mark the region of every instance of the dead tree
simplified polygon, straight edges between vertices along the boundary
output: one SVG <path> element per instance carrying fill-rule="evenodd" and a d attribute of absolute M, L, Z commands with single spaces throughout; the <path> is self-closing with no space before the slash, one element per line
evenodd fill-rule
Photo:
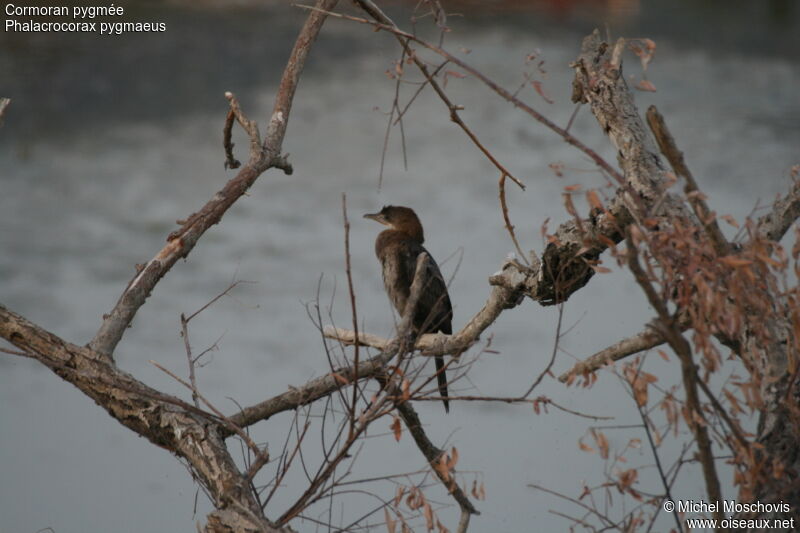
<path fill-rule="evenodd" d="M 246 117 L 232 93 L 225 128 L 226 165 L 237 168 L 230 141 L 230 130 L 237 121 L 250 137 L 249 161 L 210 201 L 167 237 L 167 244 L 136 272 L 93 339 L 85 346 L 73 345 L 0 305 L 0 335 L 19 349 L 3 351 L 35 359 L 86 394 L 120 423 L 184 460 L 217 509 L 207 516 L 206 532 L 250 532 L 291 531 L 289 523 L 329 487 L 336 469 L 372 421 L 391 414 L 404 423 L 432 470 L 462 511 L 457 531 L 466 531 L 476 507 L 455 479 L 456 454 L 440 450 L 427 437 L 411 402 L 419 392 L 402 370 L 418 349 L 422 355 L 463 355 L 502 312 L 529 299 L 546 306 L 564 302 L 594 278 L 605 253 L 629 268 L 657 315 L 641 334 L 603 350 L 563 376 L 563 381 L 592 380 L 593 373 L 607 363 L 665 343 L 679 356 L 685 394 L 683 416 L 694 437 L 710 500 L 719 499 L 720 489 L 708 429 L 710 412 L 721 418 L 726 442 L 734 455 L 742 497 L 748 501 L 789 502 L 793 517 L 800 508 L 800 492 L 795 481 L 800 470 L 796 340 L 800 325 L 796 286 L 785 291 L 775 280 L 789 262 L 778 243 L 800 214 L 800 187 L 797 183 L 766 215 L 747 224 L 747 239 L 733 244 L 725 239 L 655 110 L 648 114 L 662 153 L 688 185 L 683 197 L 668 189 L 672 181 L 639 114 L 621 71 L 626 40 L 606 44 L 596 32 L 585 39 L 575 64 L 574 100 L 587 105 L 619 153 L 616 169 L 579 140 L 460 59 L 398 27 L 370 0 L 354 0 L 366 18 L 346 17 L 395 35 L 405 58 L 416 65 L 425 81 L 441 99 L 448 115 L 498 169 L 501 205 L 508 229 L 518 248 L 504 200 L 506 179 L 519 183 L 473 134 L 416 48 L 425 48 L 457 66 L 591 158 L 617 184 L 613 198 L 604 203 L 589 193 L 590 213 L 583 217 L 568 203 L 569 218 L 550 237 L 544 253 L 505 261 L 500 272 L 490 277 L 486 304 L 454 335 L 424 335 L 408 347 L 405 342 L 413 308 L 410 302 L 394 340 L 354 331 L 326 328 L 326 335 L 346 343 L 377 347 L 381 352 L 371 358 L 353 360 L 308 383 L 227 416 L 208 404 L 191 383 L 194 405 L 148 387 L 116 366 L 112 354 L 128 326 L 155 286 L 180 258 L 186 257 L 209 227 L 219 222 L 229 207 L 268 169 L 277 168 L 291 174 L 292 167 L 281 150 L 294 93 L 311 46 L 337 0 L 318 0 L 304 24 L 283 74 L 263 141 L 256 123 Z M 278 517 L 268 518 L 251 480 L 270 459 L 267 452 L 249 440 L 244 428 L 350 388 L 353 392 L 341 440 L 302 495 Z M 741 359 L 751 374 L 749 404 L 761 413 L 757 436 L 743 433 L 730 406 L 725 408 L 708 389 L 701 370 L 713 371 L 720 365 L 719 344 Z M 237 467 L 224 442 L 234 435 L 242 439 L 251 451 L 254 461 L 244 473 Z M 421 493 L 412 490 L 407 499 L 424 510 L 429 530 L 436 520 Z M 359 383 L 373 378 L 380 383 L 380 392 L 362 399 Z M 544 373 L 523 397 L 500 399 L 511 402 L 546 402 L 529 396 Z M 409 302 L 419 297 L 420 283 L 415 278 Z M 0 100 L 0 119 L 8 102 Z"/>

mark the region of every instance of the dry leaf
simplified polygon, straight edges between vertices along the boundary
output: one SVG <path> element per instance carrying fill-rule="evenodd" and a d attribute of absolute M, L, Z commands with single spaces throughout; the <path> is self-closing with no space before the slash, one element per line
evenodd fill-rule
<path fill-rule="evenodd" d="M 391 425 L 390 426 L 393 432 L 396 441 L 399 442 L 401 438 L 402 434 L 402 427 L 401 422 L 399 417 L 395 416 Z"/>
<path fill-rule="evenodd" d="M 592 453 L 596 452 L 595 451 L 592 447 L 586 444 L 581 440 L 583 439 L 579 439 L 579 447 L 582 451 Z"/>
<path fill-rule="evenodd" d="M 642 78 L 635 87 L 642 91 L 652 92 L 656 92 L 657 90 L 654 84 L 648 80 Z"/>
<path fill-rule="evenodd" d="M 388 508 L 384 507 L 384 511 L 387 528 L 388 533 L 395 533 L 396 529 L 396 521 L 392 519 L 390 514 Z"/>
<path fill-rule="evenodd" d="M 428 531 L 432 531 L 434 527 L 433 516 L 433 512 L 432 508 L 428 502 L 425 502 L 423 511 L 423 515 L 425 519 L 426 523 L 426 527 Z"/>
<path fill-rule="evenodd" d="M 732 267 L 736 267 L 747 266 L 751 265 L 753 262 L 752 260 L 744 259 L 739 257 L 731 256 L 720 257 L 719 260 L 720 262 Z"/>
<path fill-rule="evenodd" d="M 547 96 L 544 92 L 541 82 L 536 80 L 532 80 L 531 84 L 539 95 L 549 104 L 553 104 L 555 102 Z"/>
<path fill-rule="evenodd" d="M 592 435 L 599 449 L 600 455 L 603 459 L 607 459 L 609 456 L 609 443 L 607 439 L 603 433 L 596 430 L 592 430 Z"/>
<path fill-rule="evenodd" d="M 604 207 L 596 191 L 592 189 L 592 190 L 587 191 L 586 195 L 588 203 L 591 207 L 596 209 L 603 210 Z"/>

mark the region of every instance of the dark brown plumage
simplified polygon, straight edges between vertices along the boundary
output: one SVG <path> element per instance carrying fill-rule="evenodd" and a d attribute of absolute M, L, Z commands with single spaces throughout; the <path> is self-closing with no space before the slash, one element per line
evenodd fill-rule
<path fill-rule="evenodd" d="M 375 252 L 381 264 L 384 283 L 387 293 L 399 314 L 403 316 L 415 274 L 417 258 L 424 251 L 428 256 L 426 277 L 413 318 L 413 325 L 417 334 L 441 332 L 447 334 L 452 334 L 452 308 L 446 284 L 436 262 L 428 251 L 423 247 L 424 235 L 422 226 L 415 212 L 408 207 L 394 206 L 385 206 L 380 212 L 363 216 L 390 227 L 378 235 L 375 244 Z M 438 385 L 446 411 L 449 412 L 448 392 L 443 357 L 435 357 Z"/>

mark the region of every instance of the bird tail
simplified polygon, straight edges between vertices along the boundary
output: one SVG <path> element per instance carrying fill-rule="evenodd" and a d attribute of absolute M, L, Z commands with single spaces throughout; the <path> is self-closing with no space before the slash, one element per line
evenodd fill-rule
<path fill-rule="evenodd" d="M 448 388 L 448 384 L 445 369 L 444 370 L 445 365 L 444 358 L 440 356 L 435 358 L 435 363 L 437 374 L 438 387 L 446 412 L 449 413 Z"/>

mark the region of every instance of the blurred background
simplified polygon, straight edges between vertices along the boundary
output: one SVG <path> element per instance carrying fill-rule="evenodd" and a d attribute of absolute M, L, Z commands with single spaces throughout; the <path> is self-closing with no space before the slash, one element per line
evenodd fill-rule
<path fill-rule="evenodd" d="M 196 352 L 218 345 L 198 374 L 201 391 L 226 413 L 260 401 L 327 372 L 327 361 L 318 332 L 305 307 L 318 299 L 326 322 L 348 327 L 350 314 L 345 282 L 341 194 L 347 195 L 353 269 L 361 328 L 390 337 L 394 321 L 372 247 L 380 227 L 360 217 L 389 203 L 413 206 L 426 228 L 426 245 L 450 278 L 457 329 L 479 310 L 490 290 L 487 280 L 512 250 L 497 203 L 497 172 L 449 119 L 445 106 L 427 89 L 415 102 L 404 121 L 406 168 L 399 129 L 391 130 L 382 181 L 379 177 L 387 116 L 395 91 L 396 40 L 351 21 L 329 20 L 312 52 L 295 99 L 284 144 L 296 173 L 268 172 L 158 285 L 116 351 L 118 365 L 149 385 L 188 399 L 187 391 L 148 362 L 154 360 L 182 376 L 187 373 L 178 317 L 197 310 L 237 279 L 247 281 L 192 322 L 189 335 Z M 200 208 L 235 172 L 224 169 L 221 131 L 227 108 L 224 91 L 233 91 L 264 132 L 277 83 L 305 12 L 285 1 L 124 2 L 124 22 L 165 22 L 166 32 L 119 35 L 0 33 L 0 96 L 13 98 L 0 133 L 0 303 L 70 341 L 88 343 L 134 272 L 134 265 L 151 259 L 179 220 Z M 658 91 L 636 93 L 638 107 L 659 106 L 713 210 L 743 219 L 789 188 L 791 166 L 800 162 L 800 60 L 800 5 L 791 0 L 739 1 L 609 0 L 443 1 L 449 13 L 445 46 L 512 92 L 524 83 L 526 73 L 541 84 L 541 95 L 528 83 L 520 97 L 563 126 L 572 115 L 570 62 L 576 58 L 582 37 L 596 27 L 614 37 L 653 38 L 658 50 L 645 75 Z M 134 531 L 192 531 L 211 508 L 180 462 L 118 424 L 78 391 L 35 362 L 0 353 L 0 533 Z M 537 392 L 573 410 L 615 419 L 601 423 L 555 411 L 535 415 L 529 406 L 456 402 L 447 417 L 438 402 L 416 404 L 434 443 L 458 447 L 464 483 L 483 482 L 487 494 L 470 531 L 512 532 L 567 529 L 570 523 L 550 510 L 580 516 L 576 507 L 528 487 L 535 483 L 574 497 L 605 480 L 603 461 L 577 447 L 591 427 L 641 424 L 633 402 L 618 379 L 605 371 L 592 389 L 567 388 L 548 377 Z M 605 187 L 606 182 L 588 159 L 454 67 L 446 85 L 463 118 L 498 159 L 528 186 L 526 192 L 507 185 L 512 220 L 523 248 L 542 252 L 542 224 L 552 229 L 568 218 L 561 197 L 564 186 Z M 554 345 L 557 309 L 528 302 L 504 314 L 484 336 L 499 353 L 481 355 L 468 376 L 453 386 L 460 394 L 520 395 L 545 366 Z M 653 316 L 630 276 L 606 260 L 614 272 L 597 277 L 564 306 L 565 329 L 554 373 L 640 329 Z M 368 440 L 353 476 L 376 476 L 424 468 L 424 460 L 407 436 L 398 443 L 386 436 Z M 344 496 L 309 510 L 309 516 L 345 526 L 380 503 L 372 497 Z M 587 109 L 579 111 L 571 130 L 613 164 L 616 155 Z M 277 456 L 293 418 L 291 412 L 253 427 L 253 435 Z M 294 470 L 266 512 L 273 519 L 304 490 L 305 475 Z M 703 498 L 700 471 L 686 466 L 672 494 L 678 499 Z M 647 364 L 664 388 L 678 382 L 675 368 L 655 355 Z M 401 26 L 410 28 L 416 1 L 381 3 Z M 615 451 L 643 435 L 639 429 L 605 429 Z M 644 75 L 637 57 L 628 53 L 624 70 L 634 86 Z M 432 22 L 418 11 L 415 25 L 422 35 L 439 39 Z M 629 466 L 653 463 L 649 448 L 629 452 Z M 438 511 L 443 522 L 454 531 L 457 514 L 451 505 Z M 395 495 L 393 484 L 366 486 L 384 500 Z M 659 492 L 650 468 L 637 488 Z M 300 519 L 292 525 L 303 532 L 328 529 Z M 236 156 L 245 161 L 247 141 L 237 133 Z M 438 486 L 427 494 L 438 503 L 451 503 Z M 735 497 L 729 471 L 722 473 L 727 497 Z M 656 531 L 674 527 L 672 516 L 660 516 Z M 400 101 L 410 98 L 417 86 L 404 85 Z M 680 446 L 665 444 L 666 461 Z M 313 443 L 306 461 L 316 466 Z"/>

